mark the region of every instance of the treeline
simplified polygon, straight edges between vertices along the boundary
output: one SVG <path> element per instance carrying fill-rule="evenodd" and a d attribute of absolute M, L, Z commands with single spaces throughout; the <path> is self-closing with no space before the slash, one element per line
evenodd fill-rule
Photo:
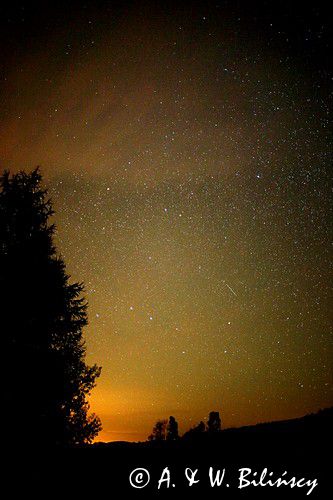
<path fill-rule="evenodd" d="M 195 426 L 190 429 L 180 436 L 178 430 L 178 423 L 174 417 L 170 415 L 169 420 L 158 420 L 155 424 L 151 433 L 148 437 L 148 441 L 174 441 L 180 439 L 186 439 L 203 433 L 207 433 L 211 434 L 220 432 L 222 429 L 222 425 L 220 416 L 218 411 L 211 411 L 206 424 L 202 420 Z"/>

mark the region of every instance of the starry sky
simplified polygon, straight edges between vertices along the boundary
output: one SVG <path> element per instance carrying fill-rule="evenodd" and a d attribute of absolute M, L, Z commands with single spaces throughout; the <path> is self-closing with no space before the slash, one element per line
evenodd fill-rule
<path fill-rule="evenodd" d="M 170 2 L 86 2 L 51 5 L 39 2 L 13 2 L 1 11 L 0 150 L 1 169 L 28 170 L 40 165 L 56 211 L 56 244 L 74 281 L 84 281 L 89 307 L 89 326 L 85 329 L 88 362 L 102 364 L 102 374 L 91 398 L 91 407 L 103 420 L 102 440 L 145 440 L 156 419 L 175 415 L 183 431 L 208 416 L 210 410 L 219 410 L 225 427 L 299 416 L 333 404 L 332 389 L 331 270 L 331 243 L 330 164 L 332 144 L 329 122 L 332 74 L 329 62 L 328 27 L 324 1 L 305 7 L 302 2 L 244 1 L 210 1 L 177 5 Z"/>

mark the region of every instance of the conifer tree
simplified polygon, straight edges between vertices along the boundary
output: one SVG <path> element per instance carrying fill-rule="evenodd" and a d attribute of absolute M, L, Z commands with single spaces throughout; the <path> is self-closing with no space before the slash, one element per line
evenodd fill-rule
<path fill-rule="evenodd" d="M 82 296 L 83 288 L 82 283 L 70 283 L 63 259 L 56 252 L 54 241 L 55 226 L 49 223 L 53 210 L 46 191 L 41 188 L 41 172 L 37 169 L 29 173 L 21 172 L 11 175 L 5 171 L 0 180 L 0 327 L 3 349 L 3 377 L 5 406 L 10 415 L 11 439 L 29 441 L 35 445 L 73 445 L 91 442 L 102 428 L 98 416 L 89 413 L 88 395 L 94 386 L 101 369 L 95 365 L 90 367 L 85 364 L 86 349 L 82 331 L 87 322 L 87 303 Z"/>

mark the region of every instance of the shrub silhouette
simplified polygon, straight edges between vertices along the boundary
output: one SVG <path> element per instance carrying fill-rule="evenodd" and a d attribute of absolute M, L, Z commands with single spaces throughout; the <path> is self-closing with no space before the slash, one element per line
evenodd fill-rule
<path fill-rule="evenodd" d="M 213 411 L 209 413 L 209 419 L 208 417 L 207 425 L 202 421 L 197 425 L 188 430 L 183 436 L 183 438 L 188 439 L 201 439 L 201 437 L 204 433 L 207 434 L 217 433 L 221 431 L 221 420 L 219 412 Z"/>
<path fill-rule="evenodd" d="M 5 406 L 10 410 L 11 418 L 10 424 L 14 431 L 14 440 L 21 440 L 19 429 L 24 428 L 24 439 L 36 445 L 71 445 L 91 442 L 101 428 L 100 420 L 94 414 L 90 415 L 87 398 L 101 370 L 95 365 L 90 367 L 85 364 L 85 345 L 82 335 L 82 329 L 87 323 L 87 304 L 82 296 L 83 286 L 79 283 L 70 284 L 63 260 L 56 253 L 53 240 L 55 227 L 48 222 L 53 213 L 51 203 L 47 198 L 47 192 L 41 188 L 41 175 L 38 168 L 29 174 L 20 172 L 12 176 L 6 171 L 0 179 L 0 280 L 1 308 L 0 325 L 4 348 Z"/>
<path fill-rule="evenodd" d="M 186 439 L 191 439 L 199 436 L 206 432 L 206 428 L 205 424 L 203 421 L 199 421 L 201 422 L 184 433 L 183 438 Z"/>

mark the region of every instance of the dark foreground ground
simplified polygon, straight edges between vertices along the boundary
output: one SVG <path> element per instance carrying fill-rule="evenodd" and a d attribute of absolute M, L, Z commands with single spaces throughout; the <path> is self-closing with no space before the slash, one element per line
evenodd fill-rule
<path fill-rule="evenodd" d="M 225 431 L 216 436 L 200 435 L 193 439 L 169 443 L 119 443 L 101 444 L 79 449 L 58 450 L 52 452 L 28 450 L 22 446 L 22 450 L 13 451 L 5 459 L 5 483 L 9 484 L 8 498 L 97 498 L 118 499 L 179 498 L 262 499 L 296 499 L 300 498 L 327 499 L 331 497 L 332 430 L 333 414 L 331 409 L 299 419 Z M 274 481 L 281 477 L 287 480 L 304 478 L 311 483 L 301 487 L 279 486 L 247 486 L 239 489 L 241 468 L 251 469 L 251 474 L 244 479 L 258 481 L 263 470 L 268 469 L 264 484 L 270 479 Z M 146 487 L 136 488 L 130 484 L 130 473 L 137 468 L 143 468 L 149 472 L 150 480 Z M 211 487 L 209 476 L 209 467 L 213 468 L 214 478 L 218 470 L 225 473 L 222 485 Z M 147 473 L 142 470 L 142 477 L 132 473 L 132 483 L 141 486 L 147 481 Z M 200 482 L 190 486 L 185 474 L 186 469 L 189 478 L 192 471 L 198 470 L 194 478 Z M 308 495 L 314 479 L 319 483 Z M 170 472 L 170 482 L 166 472 L 161 476 L 166 466 Z M 165 478 L 158 490 L 158 480 Z"/>

